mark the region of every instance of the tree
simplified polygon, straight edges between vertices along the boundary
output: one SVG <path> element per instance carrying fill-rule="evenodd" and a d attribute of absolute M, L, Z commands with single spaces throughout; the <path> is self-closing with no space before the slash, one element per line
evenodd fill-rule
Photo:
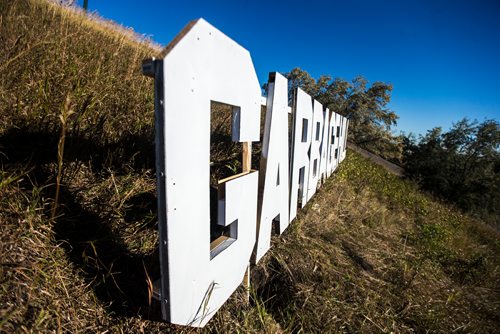
<path fill-rule="evenodd" d="M 481 123 L 476 121 L 472 122 L 467 119 L 463 119 L 454 124 L 448 132 L 443 132 L 441 128 L 435 128 L 431 130 L 417 142 L 415 138 L 405 138 L 404 162 L 405 170 L 408 176 L 418 181 L 422 187 L 446 199 L 455 203 L 464 210 L 475 213 L 498 225 L 498 215 L 500 211 L 500 155 L 499 151 L 500 139 L 500 124 L 495 120 L 487 120 Z"/>
<path fill-rule="evenodd" d="M 340 78 L 333 79 L 328 75 L 322 75 L 316 80 L 307 73 L 299 68 L 295 68 L 285 75 L 289 81 L 289 96 L 291 97 L 295 89 L 299 87 L 321 103 L 330 110 L 349 118 L 350 122 L 348 135 L 349 140 L 360 146 L 386 158 L 397 161 L 401 158 L 402 150 L 402 137 L 392 135 L 391 126 L 396 125 L 398 117 L 395 113 L 387 108 L 391 95 L 392 85 L 381 82 L 376 82 L 369 86 L 367 80 L 361 76 L 356 77 L 350 82 Z"/>

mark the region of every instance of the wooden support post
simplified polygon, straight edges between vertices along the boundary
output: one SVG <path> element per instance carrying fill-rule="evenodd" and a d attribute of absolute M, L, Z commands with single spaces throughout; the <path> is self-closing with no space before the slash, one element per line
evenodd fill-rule
<path fill-rule="evenodd" d="M 250 172 L 251 168 L 251 162 L 252 146 L 252 142 L 244 142 L 243 144 L 243 148 L 242 167 L 242 171 L 243 173 L 248 172 Z"/>
<path fill-rule="evenodd" d="M 242 169 L 242 173 L 246 173 L 250 172 L 251 168 L 252 145 L 252 142 L 244 142 L 243 144 Z M 250 263 L 249 263 L 246 270 L 242 284 L 246 289 L 246 300 L 248 304 L 250 301 Z"/>

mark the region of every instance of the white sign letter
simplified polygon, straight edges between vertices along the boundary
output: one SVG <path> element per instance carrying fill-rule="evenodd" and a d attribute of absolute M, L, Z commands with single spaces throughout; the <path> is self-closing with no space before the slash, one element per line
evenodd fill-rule
<path fill-rule="evenodd" d="M 301 89 L 297 87 L 293 109 L 294 121 L 294 128 L 292 137 L 293 143 L 293 155 L 291 169 L 290 198 L 290 222 L 296 217 L 298 200 L 301 200 L 301 207 L 305 206 L 307 202 L 307 191 L 310 159 L 309 158 L 309 150 L 311 145 L 313 109 L 312 98 Z"/>
<path fill-rule="evenodd" d="M 210 109 L 211 100 L 233 105 L 233 141 L 245 142 L 259 140 L 260 105 L 261 95 L 260 87 L 249 52 L 201 18 L 185 28 L 166 49 L 166 56 L 157 64 L 161 69 L 156 71 L 157 113 L 157 166 L 159 197 L 161 288 L 161 301 L 163 317 L 173 323 L 203 327 L 241 283 L 255 245 L 258 178 L 258 172 L 245 173 L 220 181 L 218 191 L 219 225 L 230 226 L 230 236 L 211 250 L 210 239 Z"/>
<path fill-rule="evenodd" d="M 259 205 L 259 212 L 255 263 L 258 262 L 270 247 L 272 223 L 275 219 L 279 226 L 279 233 L 283 232 L 289 224 L 289 173 L 288 144 L 288 94 L 287 79 L 278 73 L 272 73 L 269 80 L 265 126 L 260 165 L 260 179 L 259 186 L 261 193 Z"/>
<path fill-rule="evenodd" d="M 315 193 L 317 189 L 318 183 L 320 176 L 320 170 L 321 154 L 320 150 L 323 137 L 323 133 L 324 117 L 323 108 L 322 104 L 315 100 L 314 99 L 313 121 L 312 130 L 312 134 L 310 152 L 310 159 L 308 184 L 307 197 L 307 201 L 309 201 Z"/>

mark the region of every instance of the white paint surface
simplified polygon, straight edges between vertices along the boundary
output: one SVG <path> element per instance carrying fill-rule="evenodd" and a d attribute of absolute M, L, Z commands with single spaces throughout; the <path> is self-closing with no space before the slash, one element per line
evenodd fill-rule
<path fill-rule="evenodd" d="M 331 113 L 327 107 L 323 113 L 324 117 L 323 134 L 320 150 L 321 154 L 320 165 L 320 181 L 323 182 L 325 181 L 328 175 L 328 158 L 330 134 L 331 129 L 330 128 L 330 119 L 331 119 L 330 115 Z"/>
<path fill-rule="evenodd" d="M 344 134 L 343 142 L 342 157 L 341 161 L 343 161 L 344 160 L 346 156 L 347 140 L 349 123 L 349 119 L 346 118 L 345 121 L 343 134 Z"/>
<path fill-rule="evenodd" d="M 255 262 L 258 262 L 270 247 L 271 232 L 273 219 L 279 217 L 279 233 L 283 232 L 289 224 L 289 173 L 288 140 L 288 80 L 279 73 L 273 73 L 268 84 L 268 93 L 265 126 L 261 157 L 259 186 L 261 190 L 259 208 L 257 229 L 257 242 L 255 250 Z"/>
<path fill-rule="evenodd" d="M 337 115 L 335 112 L 332 112 L 330 116 L 329 127 L 329 138 L 328 142 L 327 163 L 327 177 L 330 177 L 334 169 L 335 162 L 334 157 L 334 147 L 336 143 L 335 132 L 335 126 Z"/>
<path fill-rule="evenodd" d="M 170 322 L 183 325 L 204 326 L 241 283 L 255 243 L 257 202 L 258 172 L 253 172 L 228 181 L 220 186 L 225 188 L 225 224 L 237 224 L 237 239 L 211 260 L 210 242 L 209 173 L 210 143 L 210 102 L 217 101 L 235 106 L 240 118 L 233 119 L 235 123 L 233 141 L 259 141 L 261 95 L 260 86 L 248 51 L 243 48 L 201 18 L 173 42 L 163 60 L 164 98 L 164 141 L 167 220 L 167 239 L 159 241 L 166 244 L 168 249 L 168 266 L 168 278 L 162 278 L 168 283 L 169 301 L 162 300 L 162 307 L 166 309 Z"/>
<path fill-rule="evenodd" d="M 342 116 L 340 118 L 340 131 L 339 138 L 338 143 L 339 141 L 338 152 L 338 165 L 343 160 L 344 154 L 344 145 L 345 147 L 344 138 L 345 132 L 346 118 Z"/>
<path fill-rule="evenodd" d="M 335 143 L 333 147 L 333 157 L 334 161 L 333 170 L 334 172 L 338 166 L 339 162 L 339 158 L 340 138 L 340 134 L 339 130 L 341 123 L 342 116 L 341 116 L 337 114 L 336 117 L 335 127 L 334 130 L 335 130 L 334 135 L 335 139 Z"/>
<path fill-rule="evenodd" d="M 318 181 L 320 178 L 320 172 L 321 154 L 320 150 L 323 137 L 324 116 L 322 104 L 315 100 L 314 99 L 313 106 L 313 112 L 312 133 L 310 151 L 309 167 L 309 171 L 307 187 L 307 201 L 309 201 L 315 193 L 317 189 L 318 185 Z"/>
<path fill-rule="evenodd" d="M 250 55 L 247 51 L 204 20 L 199 19 L 186 27 L 167 47 L 164 58 L 148 68 L 147 75 L 155 75 L 157 150 L 158 213 L 160 230 L 161 304 L 164 318 L 175 324 L 203 327 L 242 282 L 253 250 L 257 262 L 269 249 L 273 219 L 279 218 L 279 233 L 283 232 L 296 216 L 298 200 L 303 208 L 316 190 L 321 177 L 329 176 L 345 156 L 348 119 L 326 110 L 301 89 L 297 89 L 293 109 L 288 106 L 288 80 L 278 73 L 271 74 L 267 98 L 263 98 Z M 267 108 L 261 160 L 261 172 L 251 171 L 220 181 L 218 187 L 218 225 L 229 226 L 229 237 L 212 249 L 210 245 L 210 105 L 212 100 L 233 106 L 232 140 L 239 142 L 259 141 L 261 104 L 265 103 Z M 289 141 L 288 113 L 294 115 L 292 137 Z M 289 142 L 293 150 L 289 157 Z"/>
<path fill-rule="evenodd" d="M 312 132 L 312 125 L 313 111 L 312 98 L 300 88 L 297 88 L 294 108 L 293 112 L 294 120 L 294 128 L 292 140 L 293 142 L 293 155 L 291 167 L 290 196 L 290 213 L 289 217 L 291 222 L 296 217 L 297 211 L 298 200 L 301 200 L 301 207 L 305 206 L 307 202 L 307 196 L 309 168 L 310 163 L 308 153 L 311 144 Z M 303 177 L 301 180 L 299 176 L 301 168 L 303 168 Z"/>

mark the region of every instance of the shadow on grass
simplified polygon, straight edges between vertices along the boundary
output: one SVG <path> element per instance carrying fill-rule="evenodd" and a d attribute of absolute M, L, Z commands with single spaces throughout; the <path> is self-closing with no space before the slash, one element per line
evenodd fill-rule
<path fill-rule="evenodd" d="M 152 282 L 159 277 L 159 267 L 158 252 L 154 252 L 150 255 L 140 255 L 131 253 L 122 239 L 111 227 L 111 218 L 102 217 L 81 205 L 75 196 L 65 188 L 61 187 L 59 215 L 53 226 L 56 242 L 66 252 L 68 259 L 76 265 L 82 277 L 93 290 L 97 298 L 107 307 L 111 314 L 119 316 L 138 316 L 154 320 L 160 320 L 159 304 L 152 300 L 150 305 L 148 287 L 148 275 Z M 26 191 L 31 191 L 35 185 L 43 185 L 44 196 L 51 198 L 54 193 L 54 182 L 53 167 L 56 162 L 59 133 L 39 132 L 31 132 L 27 129 L 13 129 L 0 136 L 0 165 L 3 170 L 13 172 L 22 168 L 30 171 L 20 186 Z M 110 170 L 116 175 L 125 174 L 133 169 L 154 169 L 154 141 L 145 135 L 127 137 L 115 143 L 96 143 L 92 140 L 81 137 L 67 136 L 64 155 L 64 164 L 69 166 L 72 161 L 78 166 L 83 164 L 90 165 L 94 174 L 99 175 Z M 124 221 L 140 220 L 146 215 L 156 211 L 156 197 L 151 194 L 139 194 L 128 201 Z M 150 221 L 144 228 L 153 230 L 155 226 Z"/>
<path fill-rule="evenodd" d="M 297 291 L 291 277 L 287 273 L 288 271 L 276 258 L 272 257 L 267 265 L 268 274 L 261 277 L 251 276 L 256 288 L 256 295 L 263 301 L 267 313 L 284 328 L 291 332 L 297 332 L 298 328 L 293 327 L 300 325 L 293 321 L 296 311 Z"/>
<path fill-rule="evenodd" d="M 96 295 L 113 313 L 123 316 L 134 316 L 138 315 L 151 319 L 160 320 L 160 312 L 156 303 L 149 304 L 148 277 L 152 282 L 158 278 L 159 272 L 157 252 L 152 255 L 138 255 L 130 253 L 126 246 L 112 230 L 109 224 L 100 217 L 83 209 L 69 193 L 64 193 L 62 197 L 65 206 L 61 208 L 62 214 L 53 227 L 57 242 L 63 247 L 71 261 L 79 267 L 84 278 L 93 289 Z"/>
<path fill-rule="evenodd" d="M 143 134 L 126 136 L 115 142 L 110 143 L 100 142 L 96 139 L 83 136 L 76 136 L 68 134 L 65 141 L 64 158 L 64 163 L 77 162 L 81 164 L 90 164 L 93 170 L 98 173 L 111 169 L 117 175 L 124 174 L 131 170 L 154 169 L 155 165 L 154 142 L 152 135 L 145 133 Z M 0 137 L 0 159 L 3 164 L 29 164 L 39 168 L 43 165 L 56 161 L 59 136 L 59 132 L 37 131 L 31 131 L 26 128 L 12 128 Z M 47 180 L 38 180 L 42 182 Z"/>

